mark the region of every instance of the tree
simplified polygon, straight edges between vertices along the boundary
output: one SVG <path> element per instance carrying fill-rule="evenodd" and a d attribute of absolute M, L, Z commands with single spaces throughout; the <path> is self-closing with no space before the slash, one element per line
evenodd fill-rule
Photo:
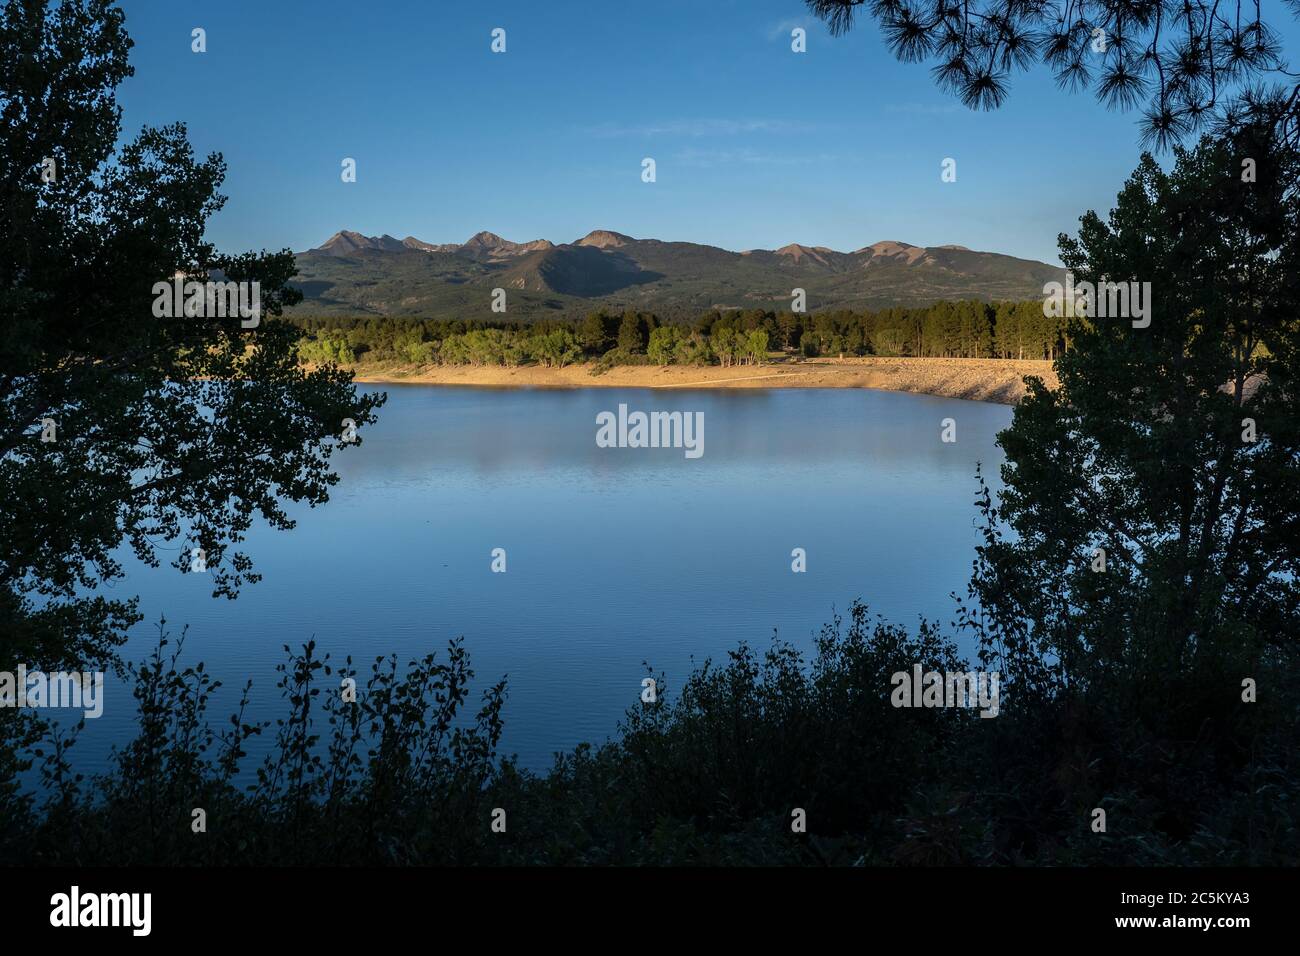
<path fill-rule="evenodd" d="M 730 328 L 716 324 L 709 340 L 711 348 L 723 367 L 731 365 L 735 359 L 736 351 L 736 333 Z"/>
<path fill-rule="evenodd" d="M 1123 0 L 1076 0 L 1066 4 L 1027 0 L 978 0 L 958 4 L 940 0 L 808 0 L 807 5 L 837 36 L 851 29 L 860 7 L 873 13 L 892 52 L 903 62 L 933 61 L 936 81 L 973 109 L 995 109 L 1007 99 L 1011 74 L 1041 62 L 1053 71 L 1059 85 L 1072 91 L 1090 88 L 1107 107 L 1129 109 L 1143 104 L 1143 139 L 1165 147 L 1212 121 L 1221 133 L 1252 126 L 1271 126 L 1290 148 L 1300 147 L 1300 85 L 1280 60 L 1275 33 L 1260 17 L 1260 4 L 1237 0 L 1186 0 L 1177 4 Z M 1266 86 L 1258 82 L 1271 74 L 1283 85 Z"/>
<path fill-rule="evenodd" d="M 470 363 L 470 355 L 469 344 L 465 334 L 455 334 L 447 336 L 443 341 L 438 353 L 439 363 L 443 365 L 462 365 Z"/>
<path fill-rule="evenodd" d="M 426 365 L 432 363 L 434 351 L 432 344 L 425 340 L 423 330 L 418 327 L 397 334 L 394 338 L 392 347 L 395 357 L 400 361 L 421 365 Z"/>
<path fill-rule="evenodd" d="M 811 330 L 804 333 L 803 338 L 805 342 L 811 341 L 815 348 L 815 352 L 819 353 L 831 347 L 838 333 L 834 320 L 828 313 L 818 313 L 813 317 Z"/>
<path fill-rule="evenodd" d="M 906 345 L 905 334 L 900 328 L 890 326 L 881 328 L 873 335 L 871 345 L 872 351 L 883 356 L 898 356 Z"/>
<path fill-rule="evenodd" d="M 577 340 L 569 330 L 564 328 L 559 328 L 534 335 L 530 341 L 532 354 L 545 366 L 561 368 L 574 361 L 579 357 L 580 351 Z"/>
<path fill-rule="evenodd" d="M 687 365 L 706 365 L 711 364 L 714 354 L 707 339 L 698 332 L 691 332 L 688 336 L 684 336 L 677 345 L 675 355 L 677 363 Z"/>
<path fill-rule="evenodd" d="M 609 347 L 611 342 L 608 326 L 609 321 L 602 311 L 592 311 L 585 316 L 576 332 L 577 339 L 583 349 L 590 354 L 597 355 L 603 354 Z"/>
<path fill-rule="evenodd" d="M 1045 337 L 1044 330 L 1048 322 L 1042 303 L 1022 303 L 1016 307 L 1017 341 L 1019 352 L 1016 357 L 1040 360 L 1045 357 L 1043 345 Z"/>
<path fill-rule="evenodd" d="M 644 352 L 647 342 L 647 335 L 645 323 L 639 314 L 633 310 L 627 310 L 624 314 L 618 331 L 617 344 L 619 350 L 629 354 Z"/>
<path fill-rule="evenodd" d="M 360 427 L 372 421 L 382 397 L 358 396 L 349 374 L 330 364 L 305 372 L 296 359 L 300 331 L 275 317 L 301 296 L 285 284 L 296 270 L 291 252 L 222 254 L 202 238 L 207 218 L 221 208 L 224 164 L 218 153 L 196 161 L 181 125 L 147 128 L 119 147 L 120 117 L 114 90 L 131 72 L 122 12 L 108 0 L 7 2 L 0 11 L 0 394 L 0 665 L 17 660 L 48 668 L 107 661 L 137 614 L 134 600 L 97 593 L 123 574 L 116 549 L 127 544 L 138 558 L 157 567 L 163 547 L 177 556 L 171 564 L 184 572 L 201 548 L 214 593 L 234 597 L 243 583 L 257 580 L 250 558 L 236 550 L 257 515 L 276 529 L 292 528 L 284 502 L 324 503 L 337 477 L 329 466 L 348 418 Z M 260 283 L 261 322 L 245 329 L 239 318 L 156 317 L 156 284 L 179 273 L 190 279 Z"/>
<path fill-rule="evenodd" d="M 988 306 L 983 302 L 971 300 L 960 303 L 963 355 L 974 358 L 984 358 L 992 355 L 992 345 L 993 325 L 990 317 L 991 312 Z"/>
<path fill-rule="evenodd" d="M 356 356 L 346 337 L 336 332 L 325 331 L 314 339 L 304 339 L 298 343 L 298 355 L 305 362 L 316 364 L 324 364 L 331 363 L 345 365 L 350 365 L 356 363 Z"/>
<path fill-rule="evenodd" d="M 1000 301 L 994 304 L 993 353 L 997 358 L 1004 358 L 1021 357 L 1016 354 L 1017 348 L 1016 310 L 1013 302 Z"/>
<path fill-rule="evenodd" d="M 674 326 L 661 326 L 650 332 L 647 354 L 654 363 L 663 366 L 671 364 L 674 358 L 676 349 L 682 337 L 678 328 Z"/>
<path fill-rule="evenodd" d="M 784 311 L 775 316 L 779 332 L 777 340 L 783 349 L 794 349 L 798 347 L 801 328 L 798 316 L 788 311 Z"/>
<path fill-rule="evenodd" d="M 973 592 L 983 610 L 985 637 L 1030 692 L 1046 694 L 1124 679 L 1147 682 L 1149 701 L 1166 703 L 1183 693 L 1173 713 L 1184 714 L 1200 692 L 1217 702 L 1209 711 L 1222 721 L 1233 692 L 1187 686 L 1192 674 L 1215 685 L 1238 680 L 1275 650 L 1293 646 L 1300 629 L 1300 326 L 1300 209 L 1295 190 L 1300 161 L 1268 128 L 1256 128 L 1228 141 L 1205 138 L 1195 150 L 1175 149 L 1176 166 L 1166 173 L 1146 154 L 1105 222 L 1093 212 L 1083 216 L 1078 238 L 1061 237 L 1062 259 L 1079 282 L 1115 279 L 1150 282 L 1150 325 L 1136 328 L 1130 318 L 1071 318 L 1067 327 L 1072 346 L 1055 363 L 1061 387 L 1054 392 L 1035 379 L 999 442 L 1006 452 L 1002 490 L 981 548 Z M 1242 154 L 1258 158 L 1258 181 L 1243 184 L 1239 174 Z"/>

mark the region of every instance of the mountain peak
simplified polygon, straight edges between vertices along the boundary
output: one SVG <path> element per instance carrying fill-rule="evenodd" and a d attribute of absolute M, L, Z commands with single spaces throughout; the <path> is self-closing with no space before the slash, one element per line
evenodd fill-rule
<path fill-rule="evenodd" d="M 515 245 L 497 234 L 487 231 L 480 231 L 469 238 L 463 245 L 469 247 L 495 248 L 505 245 Z"/>
<path fill-rule="evenodd" d="M 827 265 L 826 254 L 836 255 L 835 251 L 825 247 L 810 247 L 797 243 L 791 243 L 776 250 L 774 254 L 790 257 L 794 262 L 798 263 L 806 259 L 814 261 L 822 265 Z"/>
<path fill-rule="evenodd" d="M 400 242 L 406 248 L 429 252 L 455 252 L 460 246 L 454 243 L 448 244 L 435 244 L 426 242 L 418 239 L 413 236 L 408 236 Z"/>
<path fill-rule="evenodd" d="M 349 230 L 339 230 L 315 251 L 337 256 L 348 256 L 365 250 L 400 251 L 406 248 L 402 242 L 387 234 L 379 237 L 371 237 Z"/>
<path fill-rule="evenodd" d="M 886 240 L 874 243 L 856 250 L 855 253 L 870 252 L 876 254 L 890 255 L 905 251 L 909 249 L 918 248 L 909 243 L 898 241 Z"/>
<path fill-rule="evenodd" d="M 554 248 L 554 244 L 548 240 L 540 239 L 522 243 L 513 242 L 489 231 L 479 231 L 457 249 L 461 254 L 492 259 L 517 256 L 535 251 Z"/>
<path fill-rule="evenodd" d="M 341 244 L 349 244 L 362 245 L 370 241 L 370 237 L 367 237 L 360 233 L 349 230 L 339 230 L 328 238 L 319 248 L 329 248 Z"/>
<path fill-rule="evenodd" d="M 875 259 L 897 261 L 910 265 L 924 258 L 927 254 L 926 248 L 899 241 L 885 240 L 855 250 L 854 255 L 862 255 L 866 257 L 868 266 Z"/>
<path fill-rule="evenodd" d="M 617 232 L 601 229 L 595 229 L 573 244 L 580 246 L 590 246 L 598 248 L 617 248 L 635 240 L 631 237 Z"/>

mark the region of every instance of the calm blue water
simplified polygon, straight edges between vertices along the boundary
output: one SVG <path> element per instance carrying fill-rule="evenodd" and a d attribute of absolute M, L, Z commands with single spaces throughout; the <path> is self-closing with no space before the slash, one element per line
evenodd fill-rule
<path fill-rule="evenodd" d="M 393 650 L 404 660 L 443 648 L 448 638 L 463 634 L 481 685 L 509 675 L 504 748 L 531 769 L 548 767 L 552 752 L 611 736 L 624 710 L 638 700 L 644 660 L 667 673 L 671 693 L 695 661 L 721 656 L 743 639 L 764 647 L 774 632 L 805 647 L 823 623 L 858 596 L 894 622 L 952 618 L 951 591 L 963 592 L 976 542 L 974 468 L 981 460 L 991 476 L 1002 459 L 993 439 L 1011 421 L 1009 407 L 869 390 L 499 390 L 384 385 L 391 397 L 361 445 L 336 457 L 342 481 L 324 508 L 296 510 L 299 526 L 289 533 L 255 527 L 246 546 L 265 578 L 234 601 L 212 598 L 205 577 L 135 566 L 114 591 L 139 594 L 146 622 L 134 631 L 125 654 L 138 659 L 152 646 L 157 618 L 189 626 L 186 659 L 203 661 L 224 682 L 214 717 L 223 722 L 245 678 L 254 679 L 253 719 L 278 714 L 274 668 L 286 643 L 297 646 L 314 636 L 323 651 L 364 661 Z M 704 455 L 691 461 L 678 449 L 597 448 L 595 417 L 623 402 L 633 409 L 704 412 Z M 126 689 L 111 683 L 104 718 L 90 722 L 75 750 L 80 768 L 95 770 L 134 717 Z M 957 422 L 957 443 L 940 442 L 940 422 L 949 416 Z M 791 549 L 807 550 L 808 573 L 791 573 Z M 493 548 L 507 550 L 507 573 L 490 572 Z"/>

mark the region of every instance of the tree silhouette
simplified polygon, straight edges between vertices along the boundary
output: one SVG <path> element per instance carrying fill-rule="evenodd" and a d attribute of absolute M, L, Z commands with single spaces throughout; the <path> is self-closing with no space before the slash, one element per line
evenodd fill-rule
<path fill-rule="evenodd" d="M 358 397 L 347 374 L 331 366 L 304 373 L 294 351 L 300 332 L 274 317 L 301 296 L 286 285 L 296 269 L 291 252 L 222 254 L 203 238 L 206 220 L 221 208 L 225 164 L 218 153 L 196 161 L 181 125 L 145 129 L 119 149 L 121 112 L 114 90 L 131 72 L 122 12 L 108 0 L 6 2 L 0 12 L 0 662 L 19 660 L 43 667 L 108 659 L 137 615 L 134 600 L 97 593 L 123 573 L 116 549 L 128 544 L 138 558 L 157 567 L 165 554 L 179 571 L 204 567 L 215 593 L 233 597 L 243 582 L 257 579 L 249 557 L 234 550 L 257 515 L 276 528 L 293 527 L 284 502 L 322 503 L 336 478 L 328 463 L 349 418 L 364 426 L 382 397 Z M 246 329 L 239 318 L 155 317 L 156 283 L 177 276 L 260 284 L 261 319 Z"/>
<path fill-rule="evenodd" d="M 1053 392 L 1035 379 L 999 442 L 1008 456 L 1001 473 L 1005 483 L 996 512 L 978 562 L 973 591 L 1011 671 L 1045 692 L 1114 680 L 1117 673 L 1157 685 L 1201 674 L 1222 691 L 1266 656 L 1293 645 L 1300 622 L 1300 396 L 1296 389 L 1300 331 L 1294 315 L 1300 306 L 1300 205 L 1292 187 L 1300 168 L 1296 155 L 1261 128 L 1251 140 L 1223 141 L 1205 137 L 1193 151 L 1175 147 L 1175 169 L 1165 172 L 1146 154 L 1106 220 L 1088 212 L 1076 240 L 1061 236 L 1062 258 L 1081 283 L 1135 275 L 1152 284 L 1150 327 L 1135 328 L 1127 318 L 1071 318 L 1067 331 L 1073 347 L 1055 362 L 1061 387 Z M 1262 175 L 1242 183 L 1240 157 L 1254 156 Z M 1225 690 L 1218 703 L 1237 700 Z"/>
<path fill-rule="evenodd" d="M 1300 85 L 1281 59 L 1277 37 L 1262 18 L 1260 0 L 946 0 L 806 0 L 808 6 L 837 36 L 851 30 L 861 8 L 874 16 L 891 51 L 903 62 L 931 62 L 936 83 L 974 109 L 995 109 L 1006 99 L 1012 74 L 1040 62 L 1052 69 L 1059 85 L 1072 91 L 1091 90 L 1108 108 L 1142 108 L 1143 142 L 1163 147 L 1207 126 L 1217 131 L 1264 123 L 1278 128 L 1282 141 L 1300 146 Z M 1294 14 L 1300 15 L 1299 0 L 1285 0 Z"/>

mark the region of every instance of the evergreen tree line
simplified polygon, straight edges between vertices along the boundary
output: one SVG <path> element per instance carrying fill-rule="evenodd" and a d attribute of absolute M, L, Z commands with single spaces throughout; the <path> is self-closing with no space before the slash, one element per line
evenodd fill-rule
<path fill-rule="evenodd" d="M 1065 319 L 1046 316 L 1041 301 L 987 303 L 973 300 L 870 311 L 843 310 L 806 314 L 758 309 L 711 311 L 690 322 L 667 321 L 653 313 L 627 310 L 619 314 L 596 309 L 580 320 L 551 320 L 535 323 L 485 323 L 460 320 L 422 320 L 378 318 L 293 317 L 293 324 L 309 333 L 298 346 L 301 357 L 311 363 L 393 362 L 422 365 L 516 366 L 532 362 L 554 368 L 582 362 L 667 365 L 758 364 L 772 351 L 805 356 L 899 356 L 1025 359 L 1055 359 L 1066 348 Z"/>

